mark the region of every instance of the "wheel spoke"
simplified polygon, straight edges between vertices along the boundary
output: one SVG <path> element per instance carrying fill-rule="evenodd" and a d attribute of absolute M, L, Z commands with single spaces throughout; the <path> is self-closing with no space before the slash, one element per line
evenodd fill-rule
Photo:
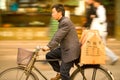
<path fill-rule="evenodd" d="M 19 67 L 14 67 L 16 68 L 11 68 L 4 71 L 0 73 L 0 80 L 36 80 L 35 74 L 34 76 L 31 72 L 28 79 L 26 79 L 28 75 L 26 74 L 25 70 Z"/>
<path fill-rule="evenodd" d="M 100 66 L 95 66 L 93 65 L 91 66 L 86 65 L 82 67 L 79 67 L 73 72 L 71 76 L 71 80 L 110 80 L 114 80 L 114 79 L 111 73 L 109 73 L 109 71 Z M 82 69 L 77 69 L 80 68 Z M 85 79 L 85 78 L 86 78 L 87 79 Z"/>
<path fill-rule="evenodd" d="M 96 67 L 94 70 L 93 68 L 93 71 L 92 80 L 95 80 L 97 69 Z"/>

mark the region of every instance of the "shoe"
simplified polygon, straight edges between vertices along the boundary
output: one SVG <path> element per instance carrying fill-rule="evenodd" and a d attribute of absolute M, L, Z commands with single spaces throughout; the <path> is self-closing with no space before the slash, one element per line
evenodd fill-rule
<path fill-rule="evenodd" d="M 61 79 L 61 77 L 60 73 L 56 73 L 58 74 L 53 78 L 49 79 L 52 80 L 57 80 Z"/>
<path fill-rule="evenodd" d="M 112 61 L 111 64 L 111 65 L 115 65 L 116 63 L 119 59 L 118 57 L 117 59 Z"/>

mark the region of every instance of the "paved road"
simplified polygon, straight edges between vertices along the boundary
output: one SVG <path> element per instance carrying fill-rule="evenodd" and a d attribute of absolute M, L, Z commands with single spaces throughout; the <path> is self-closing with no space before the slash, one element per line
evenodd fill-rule
<path fill-rule="evenodd" d="M 38 45 L 44 46 L 49 41 L 37 40 L 39 41 L 29 40 L 30 41 L 26 40 L 28 41 L 22 40 L 23 41 L 18 40 L 20 41 L 0 41 L 0 71 L 1 71 L 6 68 L 16 66 L 16 62 L 17 50 L 18 48 L 22 48 L 32 50 Z M 120 60 L 113 66 L 108 64 L 110 63 L 109 57 L 106 65 L 103 65 L 110 70 L 113 74 L 115 78 L 115 80 L 120 80 L 120 69 L 119 71 L 120 64 Z M 37 64 L 37 65 L 43 72 L 44 73 L 47 75 L 49 75 L 48 78 L 52 77 L 54 74 L 55 76 L 55 74 L 54 70 L 53 72 L 50 66 L 48 65 L 50 64 L 38 63 Z M 106 41 L 108 42 L 109 49 L 110 47 L 119 57 L 120 55 L 120 41 L 114 40 L 110 40 Z M 39 57 L 40 59 L 44 59 L 45 55 L 45 53 L 43 52 L 39 52 L 41 53 Z"/>

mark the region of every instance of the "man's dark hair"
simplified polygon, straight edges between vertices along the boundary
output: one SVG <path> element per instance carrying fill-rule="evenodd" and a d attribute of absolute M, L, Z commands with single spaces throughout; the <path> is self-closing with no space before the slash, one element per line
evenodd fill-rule
<path fill-rule="evenodd" d="M 56 4 L 52 6 L 52 9 L 55 8 L 57 12 L 62 12 L 62 16 L 66 15 L 65 14 L 65 10 L 63 5 L 61 4 Z"/>

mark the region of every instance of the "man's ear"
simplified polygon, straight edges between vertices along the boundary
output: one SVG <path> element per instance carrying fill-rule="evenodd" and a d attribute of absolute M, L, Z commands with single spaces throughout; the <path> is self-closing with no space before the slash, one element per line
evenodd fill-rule
<path fill-rule="evenodd" d="M 62 15 L 62 12 L 58 12 L 59 16 Z"/>

